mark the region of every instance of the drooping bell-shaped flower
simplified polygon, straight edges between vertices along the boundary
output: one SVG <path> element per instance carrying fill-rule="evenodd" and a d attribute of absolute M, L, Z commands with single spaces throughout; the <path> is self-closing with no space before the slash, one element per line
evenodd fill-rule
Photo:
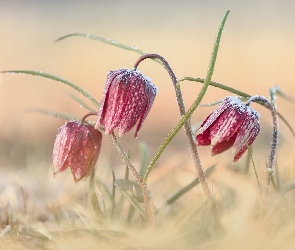
<path fill-rule="evenodd" d="M 197 133 L 196 139 L 198 145 L 212 145 L 212 155 L 219 154 L 233 146 L 234 151 L 234 162 L 238 161 L 248 148 L 254 141 L 260 131 L 259 117 L 259 113 L 243 103 L 238 97 L 226 97 L 224 101 L 210 114 L 202 124 Z"/>
<path fill-rule="evenodd" d="M 68 167 L 70 167 L 75 180 L 78 181 L 88 176 L 92 173 L 100 152 L 101 144 L 102 140 L 102 136 L 101 132 L 95 129 L 91 125 L 87 125 L 79 123 L 75 121 L 70 121 L 64 124 L 61 128 L 60 126 L 54 145 L 53 152 L 53 170 L 54 174 L 64 171 Z"/>
<path fill-rule="evenodd" d="M 117 127 L 120 136 L 121 136 L 133 128 L 137 122 L 137 126 L 135 136 L 136 138 L 140 129 L 150 110 L 155 98 L 158 89 L 153 85 L 149 79 L 137 70 L 119 69 L 114 71 L 110 71 L 107 78 L 102 98 L 98 112 L 98 125 L 102 126 L 107 134 L 111 133 Z"/>

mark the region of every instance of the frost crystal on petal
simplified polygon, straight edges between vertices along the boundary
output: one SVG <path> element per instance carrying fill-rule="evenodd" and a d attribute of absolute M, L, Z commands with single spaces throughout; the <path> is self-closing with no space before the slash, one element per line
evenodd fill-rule
<path fill-rule="evenodd" d="M 81 124 L 75 121 L 70 121 L 60 128 L 54 145 L 53 154 L 53 158 L 54 174 L 63 171 L 68 167 L 70 167 L 74 176 L 75 182 L 90 175 L 93 169 L 98 158 L 101 146 L 102 138 L 102 134 L 91 126 L 87 125 Z"/>
<path fill-rule="evenodd" d="M 212 145 L 212 155 L 219 154 L 233 146 L 235 150 L 234 162 L 236 162 L 243 154 L 247 149 L 247 145 L 251 145 L 257 136 L 260 130 L 259 119 L 259 114 L 255 110 L 245 105 L 238 97 L 226 97 L 224 101 L 210 114 L 202 124 L 197 134 L 196 139 L 198 145 Z"/>
<path fill-rule="evenodd" d="M 249 107 L 247 107 L 247 115 L 243 123 L 240 128 L 236 139 L 234 145 L 233 143 L 234 153 L 234 162 L 238 161 L 240 158 L 251 144 L 253 143 L 260 131 L 259 117 L 259 113 Z"/>
<path fill-rule="evenodd" d="M 102 99 L 98 113 L 98 124 L 104 127 L 106 133 L 111 133 L 116 128 L 118 129 L 119 135 L 123 135 L 134 127 L 136 123 L 138 123 L 135 135 L 137 138 L 138 132 L 149 112 L 154 100 L 157 91 L 155 86 L 150 81 L 150 80 L 137 70 L 119 69 L 115 71 L 111 71 L 108 75 Z"/>

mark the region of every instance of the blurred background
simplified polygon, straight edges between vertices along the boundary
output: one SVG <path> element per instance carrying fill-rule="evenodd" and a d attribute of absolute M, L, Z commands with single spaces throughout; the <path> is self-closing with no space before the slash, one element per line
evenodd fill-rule
<path fill-rule="evenodd" d="M 294 98 L 295 82 L 294 60 L 295 52 L 295 1 L 287 0 L 282 2 L 273 0 L 249 1 L 222 1 L 218 0 L 204 1 L 199 0 L 193 1 L 133 1 L 129 0 L 105 1 L 100 0 L 70 1 L 13 0 L 9 1 L 0 0 L 0 70 L 39 70 L 59 76 L 82 87 L 91 93 L 99 102 L 108 71 L 120 68 L 131 68 L 139 55 L 133 52 L 127 51 L 88 39 L 75 37 L 54 44 L 56 39 L 64 35 L 77 32 L 88 33 L 136 46 L 150 53 L 157 53 L 163 56 L 170 64 L 178 78 L 186 76 L 205 78 L 215 36 L 225 12 L 231 10 L 222 37 L 216 65 L 212 80 L 254 95 L 258 94 L 269 97 L 269 88 L 278 85 L 287 94 Z M 31 108 L 42 108 L 59 112 L 69 112 L 81 117 L 87 112 L 71 99 L 68 94 L 75 92 L 68 87 L 53 81 L 31 76 L 0 74 L 0 167 L 28 167 L 51 160 L 52 148 L 57 130 L 64 121 L 25 111 Z M 138 68 L 150 78 L 159 89 L 154 105 L 136 141 L 132 140 L 134 131 L 121 139 L 123 146 L 126 150 L 133 148 L 142 141 L 147 144 L 152 155 L 160 144 L 178 121 L 179 117 L 174 91 L 168 75 L 161 66 L 147 59 Z M 261 114 L 262 132 L 253 146 L 260 149 L 262 162 L 266 162 L 271 138 L 271 117 L 268 111 L 256 104 L 252 104 Z M 171 158 L 175 152 L 184 152 L 178 162 L 180 165 L 191 161 L 183 130 L 179 133 L 163 155 L 164 159 Z M 182 89 L 187 109 L 196 97 L 201 87 L 201 83 L 183 82 Z M 278 98 L 278 110 L 287 118 L 291 125 L 295 127 L 294 103 Z M 230 152 L 214 158 L 210 157 L 210 147 L 200 149 L 205 166 L 211 162 L 232 162 L 232 157 Z M 285 125 L 281 123 L 280 149 L 294 147 L 294 139 Z M 111 156 L 117 155 L 108 138 L 104 137 L 100 159 L 121 160 Z M 204 103 L 213 102 L 230 94 L 222 90 L 209 87 Z M 197 108 L 191 120 L 197 127 L 211 111 L 213 107 Z M 288 164 L 294 163 L 294 153 L 288 155 L 284 152 L 277 157 Z"/>

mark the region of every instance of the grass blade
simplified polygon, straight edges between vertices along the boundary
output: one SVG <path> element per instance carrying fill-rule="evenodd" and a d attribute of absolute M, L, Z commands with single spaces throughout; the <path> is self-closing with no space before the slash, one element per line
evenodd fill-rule
<path fill-rule="evenodd" d="M 143 218 L 146 218 L 145 212 L 144 210 L 136 200 L 135 198 L 134 198 L 130 195 L 129 195 L 127 191 L 121 189 L 120 187 L 116 186 L 117 190 L 128 199 L 133 207 L 140 213 Z"/>
<path fill-rule="evenodd" d="M 253 167 L 256 178 L 256 179 L 259 189 L 262 201 L 264 204 L 263 193 L 262 195 L 262 190 L 259 180 L 258 174 L 256 170 L 256 166 L 254 162 L 252 154 L 251 147 L 249 147 L 248 143 L 247 146 L 248 153 L 250 157 Z"/>
<path fill-rule="evenodd" d="M 216 82 L 211 81 L 210 84 L 210 85 L 224 90 L 242 97 L 246 98 L 250 98 L 251 96 L 251 95 L 227 86 Z M 292 134 L 294 138 L 295 136 L 295 132 L 294 130 L 288 121 L 278 112 L 277 113 L 279 118 L 283 121 L 290 131 Z M 204 79 L 200 78 L 188 77 L 184 77 L 179 80 L 178 81 L 178 82 L 187 81 L 193 81 L 201 83 L 204 83 Z M 263 105 L 263 103 L 258 102 L 254 101 L 259 104 Z"/>
<path fill-rule="evenodd" d="M 186 114 L 182 116 L 182 117 L 177 124 L 167 136 L 164 141 L 160 146 L 158 150 L 154 156 L 153 157 L 147 168 L 146 172 L 143 179 L 145 184 L 146 183 L 149 175 L 153 167 L 167 146 L 174 137 L 183 126 L 190 118 L 193 113 L 201 102 L 203 98 L 206 93 L 212 77 L 216 60 L 221 37 L 224 26 L 229 13 L 229 11 L 227 11 L 224 17 L 218 30 L 218 32 L 214 43 L 210 60 L 206 78 L 202 87 L 198 95 L 198 96 L 194 102 L 190 107 L 186 113 Z"/>
<path fill-rule="evenodd" d="M 111 192 L 108 188 L 107 186 L 102 180 L 98 179 L 96 180 L 96 184 L 98 188 L 102 194 L 104 198 L 104 199 L 108 204 L 111 207 L 113 201 L 111 200 L 113 199 L 112 196 Z"/>
<path fill-rule="evenodd" d="M 68 93 L 68 95 L 82 107 L 86 109 L 91 112 L 95 112 L 96 110 L 87 105 L 85 102 L 78 97 L 72 93 Z"/>
<path fill-rule="evenodd" d="M 141 55 L 145 55 L 147 53 L 143 50 L 139 49 L 135 46 L 131 45 L 126 45 L 110 39 L 97 36 L 91 34 L 83 33 L 71 33 L 73 34 L 68 34 L 57 39 L 55 42 L 58 42 L 67 38 L 72 37 L 82 37 L 87 38 L 105 43 L 122 49 L 135 52 Z M 163 63 L 157 59 L 150 59 L 162 65 L 163 67 Z"/>
<path fill-rule="evenodd" d="M 80 118 L 69 113 L 57 112 L 50 111 L 45 109 L 37 108 L 30 108 L 32 109 L 27 109 L 26 112 L 33 112 L 38 113 L 55 118 L 57 118 L 68 121 L 71 120 L 81 121 L 80 120 Z"/>
<path fill-rule="evenodd" d="M 73 34 L 68 34 L 57 39 L 55 42 L 58 42 L 67 38 L 72 37 L 82 37 L 87 38 L 105 43 L 113 46 L 118 47 L 123 49 L 128 50 L 144 55 L 146 54 L 144 50 L 139 49 L 135 46 L 130 45 L 126 45 L 118 42 L 117 41 L 101 37 L 90 34 L 84 33 L 71 33 Z"/>
<path fill-rule="evenodd" d="M 80 93 L 84 96 L 90 101 L 98 108 L 99 106 L 99 104 L 92 95 L 82 88 L 60 77 L 50 74 L 40 71 L 19 70 L 12 70 L 10 71 L 0 71 L 0 73 L 13 74 L 20 74 L 38 76 L 47 79 L 53 80 L 64 84 L 74 89 L 78 92 Z"/>
<path fill-rule="evenodd" d="M 98 199 L 95 190 L 95 169 L 94 169 L 91 174 L 89 181 L 89 198 L 93 209 L 98 219 L 102 219 L 104 215 L 100 205 L 98 201 Z"/>
<path fill-rule="evenodd" d="M 174 202 L 180 198 L 185 194 L 195 187 L 197 185 L 201 182 L 200 181 L 199 177 L 198 177 L 195 179 L 190 183 L 181 189 L 167 200 L 165 203 L 167 204 L 165 205 L 170 205 L 174 203 Z M 214 172 L 216 165 L 215 163 L 214 165 L 210 166 L 205 172 L 207 177 L 208 177 Z"/>

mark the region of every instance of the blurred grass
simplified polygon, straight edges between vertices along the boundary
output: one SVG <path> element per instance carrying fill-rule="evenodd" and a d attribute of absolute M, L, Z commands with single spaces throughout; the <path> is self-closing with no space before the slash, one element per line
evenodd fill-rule
<path fill-rule="evenodd" d="M 155 229 L 145 228 L 139 215 L 135 213 L 129 223 L 125 222 L 131 207 L 126 201 L 122 204 L 122 216 L 104 219 L 103 224 L 97 217 L 87 199 L 88 181 L 74 184 L 69 171 L 52 178 L 51 152 L 56 130 L 63 122 L 34 114 L 28 115 L 24 111 L 33 107 L 60 112 L 72 113 L 79 116 L 84 112 L 67 94 L 69 89 L 38 78 L 34 79 L 23 76 L 0 76 L 0 177 L 0 218 L 1 222 L 0 245 L 3 249 L 213 249 L 294 249 L 295 207 L 294 190 L 281 196 L 273 193 L 266 202 L 267 210 L 265 214 L 253 169 L 246 175 L 242 173 L 246 163 L 242 161 L 232 167 L 230 152 L 211 158 L 209 148 L 200 148 L 200 154 L 205 168 L 219 162 L 215 172 L 209 180 L 218 203 L 222 228 L 216 231 L 212 227 L 207 205 L 200 187 L 196 187 L 171 206 L 163 206 L 169 197 L 195 179 L 196 175 L 182 133 L 176 138 L 153 170 L 148 185 L 154 196 L 152 200 L 155 209 L 160 209 L 156 217 L 157 225 Z M 70 5 L 65 1 L 2 1 L 0 12 L 1 43 L 0 50 L 0 70 L 40 70 L 60 76 L 82 86 L 99 99 L 108 70 L 120 67 L 131 67 L 138 56 L 81 39 L 74 39 L 57 44 L 52 43 L 60 36 L 73 32 L 85 32 L 99 35 L 161 54 L 168 60 L 178 76 L 204 77 L 217 26 L 226 9 L 231 9 L 231 15 L 224 34 L 213 80 L 252 94 L 268 95 L 268 89 L 278 83 L 285 93 L 294 93 L 294 39 L 294 2 L 258 1 L 237 2 L 213 1 L 207 2 L 171 1 L 168 9 L 165 2 L 149 1 L 145 3 L 118 1 L 72 1 Z M 140 139 L 146 142 L 152 155 L 159 144 L 179 119 L 170 80 L 162 68 L 152 62 L 147 62 L 139 69 L 154 80 L 160 90 L 154 106 L 140 134 Z M 96 178 L 102 179 L 111 191 L 112 186 L 111 169 L 115 170 L 118 179 L 124 177 L 125 167 L 117 157 L 109 141 L 104 139 L 102 152 L 97 167 Z M 288 183 L 295 178 L 293 149 L 295 141 L 282 123 L 277 163 L 284 183 Z M 253 147 L 253 158 L 262 184 L 264 180 L 265 162 L 268 156 L 270 126 L 267 111 L 256 107 L 262 114 L 262 131 Z M 278 99 L 278 109 L 294 127 L 294 104 Z M 187 107 L 194 99 L 200 88 L 200 84 L 186 83 L 183 87 Z M 212 102 L 225 96 L 225 92 L 210 88 L 204 102 Z M 191 122 L 199 123 L 213 107 L 198 109 Z M 126 150 L 134 148 L 137 144 L 128 135 L 121 140 Z M 100 190 L 96 188 L 98 199 L 102 207 L 109 208 Z M 140 162 L 135 160 L 136 166 L 140 166 Z"/>
<path fill-rule="evenodd" d="M 166 159 L 155 171 L 166 170 L 165 177 L 158 177 L 156 172 L 149 186 L 154 195 L 152 202 L 156 209 L 160 208 L 156 216 L 157 224 L 155 228 L 145 227 L 140 215 L 136 211 L 130 223 L 126 221 L 129 208 L 127 199 L 125 201 L 121 215 L 112 217 L 110 213 L 103 219 L 98 219 L 92 208 L 91 203 L 87 200 L 88 184 L 89 180 L 75 184 L 69 171 L 59 174 L 56 178 L 52 178 L 51 167 L 44 163 L 24 171 L 1 171 L 1 208 L 0 213 L 1 223 L 0 240 L 3 249 L 128 249 L 267 249 L 290 249 L 294 246 L 295 210 L 294 190 L 282 196 L 273 192 L 265 202 L 266 210 L 262 202 L 253 168 L 247 174 L 222 164 L 218 166 L 215 172 L 208 180 L 213 186 L 213 194 L 216 199 L 222 227 L 216 229 L 213 225 L 210 213 L 210 206 L 205 199 L 200 186 L 196 187 L 170 206 L 162 206 L 165 202 L 175 191 L 189 183 L 188 179 L 194 179 L 195 173 L 185 170 L 189 167 L 183 164 L 180 168 L 176 160 Z M 97 166 L 96 177 L 105 181 L 108 188 L 112 186 L 110 167 L 107 159 L 101 159 Z M 103 194 L 96 187 L 96 191 L 100 204 L 104 203 Z M 121 179 L 124 175 L 124 165 L 121 165 L 116 174 Z M 258 169 L 261 182 L 265 179 L 263 167 Z M 174 152 L 174 159 L 181 160 L 183 155 L 179 152 Z M 244 162 L 241 162 L 239 168 L 243 168 Z M 101 206 L 108 209 L 108 204 Z M 119 193 L 115 199 L 119 201 Z"/>

